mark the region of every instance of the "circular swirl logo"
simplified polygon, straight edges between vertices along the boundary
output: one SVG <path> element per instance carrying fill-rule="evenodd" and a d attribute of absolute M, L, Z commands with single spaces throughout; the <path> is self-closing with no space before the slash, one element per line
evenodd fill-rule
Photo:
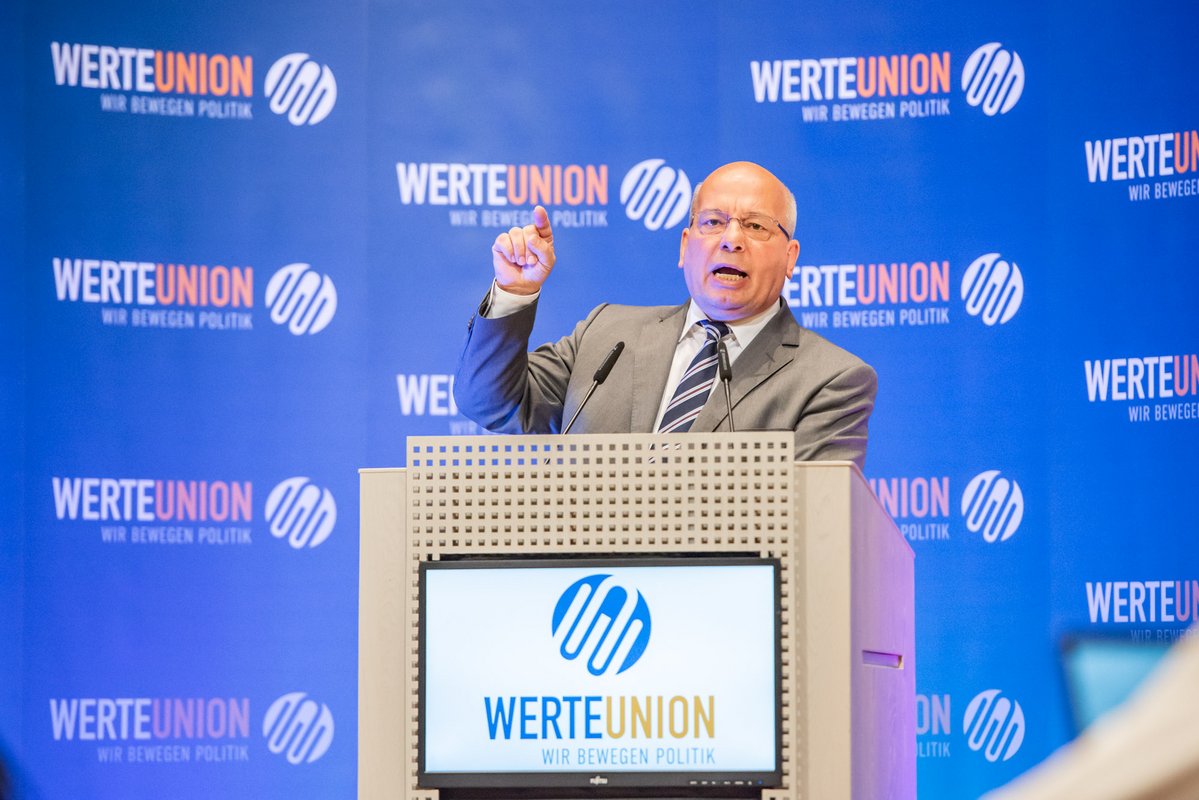
<path fill-rule="evenodd" d="M 1018 53 L 1004 49 L 999 42 L 991 42 L 975 50 L 967 60 L 962 71 L 961 85 L 966 94 L 966 102 L 973 107 L 980 107 L 984 114 L 991 116 L 1006 113 L 1015 106 L 1022 93 L 1025 77 L 1023 63 Z"/>
<path fill-rule="evenodd" d="M 988 326 L 1005 323 L 1012 319 L 1019 309 L 1024 293 L 1023 277 L 1017 265 L 1002 258 L 999 253 L 988 253 L 978 258 L 970 264 L 963 276 L 961 286 L 961 297 L 965 302 L 965 309 L 969 315 L 978 317 Z"/>
<path fill-rule="evenodd" d="M 688 216 L 691 199 L 691 184 L 683 171 L 667 166 L 663 159 L 647 159 L 632 168 L 623 179 L 620 188 L 620 201 L 625 209 L 626 216 L 631 220 L 641 220 L 646 228 L 653 231 L 674 226 Z"/>
<path fill-rule="evenodd" d="M 276 755 L 283 754 L 290 764 L 312 763 L 324 755 L 331 745 L 334 735 L 334 720 L 328 706 L 308 698 L 305 692 L 291 692 L 276 699 L 268 709 L 263 721 L 262 732 L 267 741 L 268 749 Z"/>
<path fill-rule="evenodd" d="M 989 470 L 977 475 L 967 486 L 961 499 L 961 512 L 965 519 L 967 527 L 972 533 L 981 533 L 986 542 L 1006 541 L 1015 533 L 1021 523 L 1024 511 L 1024 500 L 1019 484 L 1002 476 L 998 470 Z"/>
<path fill-rule="evenodd" d="M 265 81 L 264 93 L 269 99 L 269 110 L 278 115 L 285 115 L 290 123 L 296 126 L 317 124 L 326 118 L 334 107 L 337 97 L 337 83 L 329 68 L 310 59 L 308 53 L 292 53 L 277 60 L 268 71 Z"/>
<path fill-rule="evenodd" d="M 274 537 L 287 540 L 288 544 L 295 549 L 313 548 L 325 541 L 331 534 L 336 523 L 337 513 L 336 504 L 329 490 L 315 485 L 306 477 L 293 477 L 282 482 L 273 489 L 267 499 L 265 513 L 270 532 Z"/>
<path fill-rule="evenodd" d="M 643 654 L 650 638 L 651 624 L 649 608 L 640 591 L 631 591 L 620 585 L 607 574 L 597 574 L 580 579 L 567 588 L 556 603 L 552 620 L 552 635 L 559 644 L 561 657 L 571 661 L 581 658 L 591 675 L 600 676 L 616 665 L 615 674 L 620 674 L 635 664 Z"/>
<path fill-rule="evenodd" d="M 968 745 L 973 752 L 981 751 L 989 762 L 1011 759 L 1021 747 L 1025 733 L 1025 721 L 1023 712 L 1019 703 L 1002 695 L 999 689 L 989 689 L 978 694 L 969 704 L 964 714 L 963 723 Z"/>
<path fill-rule="evenodd" d="M 278 270 L 269 280 L 266 291 L 266 303 L 273 323 L 286 326 L 293 335 L 314 334 L 326 328 L 336 312 L 337 304 L 337 291 L 332 281 L 328 276 L 314 270 L 307 263 L 293 263 Z"/>

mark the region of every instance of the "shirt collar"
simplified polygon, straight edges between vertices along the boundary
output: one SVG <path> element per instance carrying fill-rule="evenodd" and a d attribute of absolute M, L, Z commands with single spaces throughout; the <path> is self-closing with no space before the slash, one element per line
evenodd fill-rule
<path fill-rule="evenodd" d="M 776 305 L 752 317 L 734 322 L 727 322 L 734 341 L 741 347 L 746 347 L 779 311 L 779 306 Z M 695 330 L 699 321 L 708 318 L 693 300 L 688 303 L 687 316 L 679 340 L 680 342 Z"/>

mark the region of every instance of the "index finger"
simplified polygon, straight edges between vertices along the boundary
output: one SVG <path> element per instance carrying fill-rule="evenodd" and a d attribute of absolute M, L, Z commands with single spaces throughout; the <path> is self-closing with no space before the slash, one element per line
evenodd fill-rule
<path fill-rule="evenodd" d="M 549 219 L 548 213 L 543 206 L 538 205 L 534 208 L 533 215 L 533 224 L 539 236 L 548 240 L 552 240 L 552 231 Z"/>

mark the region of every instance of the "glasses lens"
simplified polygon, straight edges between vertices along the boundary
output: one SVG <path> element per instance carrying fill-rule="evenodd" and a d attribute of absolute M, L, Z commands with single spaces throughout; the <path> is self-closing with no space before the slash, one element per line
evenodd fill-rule
<path fill-rule="evenodd" d="M 712 210 L 706 210 L 698 213 L 696 221 L 696 225 L 701 234 L 718 234 L 724 231 L 727 225 L 729 217 L 721 212 Z"/>
<path fill-rule="evenodd" d="M 764 215 L 756 214 L 751 214 L 741 219 L 742 227 L 747 236 L 757 240 L 764 240 L 769 239 L 773 232 L 774 228 L 774 223 L 773 219 Z"/>

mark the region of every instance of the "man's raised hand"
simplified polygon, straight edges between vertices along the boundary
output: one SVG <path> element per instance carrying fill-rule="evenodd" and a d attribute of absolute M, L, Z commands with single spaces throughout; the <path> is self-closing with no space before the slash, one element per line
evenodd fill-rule
<path fill-rule="evenodd" d="M 537 292 L 548 276 L 555 262 L 552 230 L 547 211 L 540 204 L 533 210 L 533 224 L 513 228 L 497 236 L 492 248 L 496 283 L 504 290 L 515 294 L 528 295 Z"/>

